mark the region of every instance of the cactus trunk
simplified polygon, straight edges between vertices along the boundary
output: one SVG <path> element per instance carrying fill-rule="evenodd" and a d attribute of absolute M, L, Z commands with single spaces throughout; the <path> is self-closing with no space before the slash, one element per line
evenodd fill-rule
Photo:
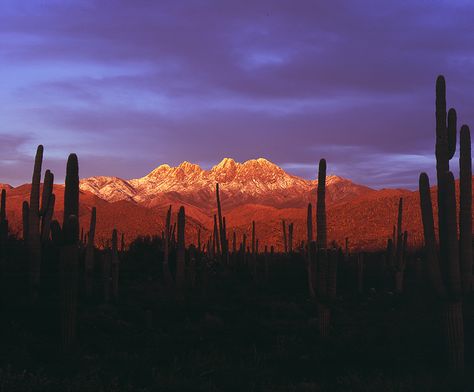
<path fill-rule="evenodd" d="M 321 159 L 319 163 L 318 179 L 317 198 L 317 210 L 316 214 L 317 222 L 317 243 L 319 249 L 327 249 L 327 234 L 326 211 L 326 204 L 325 200 L 326 192 L 326 159 Z"/>

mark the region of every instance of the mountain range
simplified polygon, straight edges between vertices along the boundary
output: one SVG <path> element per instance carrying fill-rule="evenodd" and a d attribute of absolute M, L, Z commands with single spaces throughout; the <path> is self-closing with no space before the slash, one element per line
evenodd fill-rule
<path fill-rule="evenodd" d="M 202 231 L 203 244 L 212 231 L 213 217 L 216 212 L 215 191 L 216 182 L 220 184 L 223 213 L 226 217 L 228 231 L 235 231 L 239 242 L 243 233 L 250 234 L 252 220 L 256 221 L 257 233 L 262 251 L 264 245 L 273 245 L 278 249 L 282 249 L 282 219 L 295 224 L 295 243 L 306 238 L 306 210 L 308 203 L 316 204 L 317 180 L 306 180 L 288 173 L 268 160 L 261 158 L 239 163 L 228 157 L 208 171 L 195 164 L 184 162 L 176 167 L 161 165 L 142 178 L 127 180 L 116 177 L 91 177 L 80 180 L 80 224 L 87 231 L 91 207 L 97 207 L 97 236 L 99 245 L 105 244 L 114 227 L 123 233 L 128 242 L 139 235 L 161 235 L 167 208 L 172 205 L 174 221 L 179 206 L 185 206 L 187 219 L 187 241 L 196 243 L 198 229 Z M 352 249 L 375 249 L 384 247 L 396 221 L 399 197 L 404 197 L 404 228 L 409 231 L 410 244 L 418 246 L 422 243 L 422 231 L 418 193 L 400 189 L 389 189 L 375 190 L 335 175 L 329 175 L 326 180 L 328 225 L 328 237 L 342 245 L 347 236 Z M 21 207 L 23 200 L 28 200 L 31 186 L 27 184 L 14 188 L 6 184 L 0 184 L 0 188 L 7 188 L 7 213 L 13 231 L 21 232 Z M 55 217 L 61 220 L 63 205 L 63 185 L 55 185 L 56 202 Z"/>

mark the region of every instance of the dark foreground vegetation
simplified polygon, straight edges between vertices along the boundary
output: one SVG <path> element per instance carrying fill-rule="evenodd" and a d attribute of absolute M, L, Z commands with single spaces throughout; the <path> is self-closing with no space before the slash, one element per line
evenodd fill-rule
<path fill-rule="evenodd" d="M 237 239 L 221 210 L 218 184 L 216 188 L 216 212 L 213 236 L 190 246 L 185 238 L 186 214 L 182 206 L 176 216 L 169 208 L 164 231 L 155 237 L 138 238 L 127 247 L 115 229 L 106 248 L 95 247 L 96 210 L 91 209 L 90 227 L 80 233 L 78 221 L 79 201 L 78 159 L 74 153 L 68 158 L 63 223 L 52 219 L 54 211 L 53 174 L 47 170 L 40 188 L 43 147 L 38 146 L 33 173 L 30 202 L 23 205 L 23 234 L 21 239 L 8 233 L 7 194 L 2 192 L 0 215 L 0 285 L 1 303 L 0 344 L 0 390 L 202 390 L 307 391 L 338 390 L 343 391 L 474 390 L 474 298 L 472 294 L 472 165 L 469 127 L 463 126 L 460 132 L 460 188 L 458 203 L 449 163 L 456 150 L 456 112 L 446 110 L 444 77 L 437 80 L 437 133 L 436 146 L 438 197 L 433 203 L 427 175 L 420 175 L 420 195 L 424 229 L 424 249 L 407 249 L 408 233 L 403 230 L 403 202 L 401 198 L 392 238 L 388 239 L 386 250 L 376 253 L 349 253 L 349 237 L 343 247 L 327 240 L 325 195 L 326 161 L 320 160 L 316 212 L 308 205 L 307 240 L 301 244 L 293 243 L 294 224 L 282 221 L 284 252 L 276 253 L 273 247 L 258 245 L 258 229 L 253 222 L 250 235 Z M 433 212 L 435 202 L 438 213 L 436 236 Z"/>

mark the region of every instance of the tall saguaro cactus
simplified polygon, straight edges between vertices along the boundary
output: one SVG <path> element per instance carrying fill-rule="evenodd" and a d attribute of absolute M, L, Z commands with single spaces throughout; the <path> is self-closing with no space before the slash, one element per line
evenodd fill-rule
<path fill-rule="evenodd" d="M 324 338 L 328 336 L 330 327 L 331 315 L 329 303 L 336 298 L 337 273 L 338 253 L 336 249 L 327 249 L 326 199 L 326 171 L 327 167 L 325 159 L 321 159 L 319 163 L 317 198 L 317 210 L 316 212 L 317 228 L 317 286 L 319 324 L 320 336 Z"/>
<path fill-rule="evenodd" d="M 76 154 L 70 154 L 68 158 L 67 164 L 65 184 L 64 205 L 63 228 L 67 230 L 67 226 L 71 215 L 78 217 L 79 215 L 79 184 L 78 163 L 78 159 Z"/>
<path fill-rule="evenodd" d="M 50 236 L 50 230 L 51 222 L 53 217 L 55 204 L 55 195 L 51 192 L 53 192 L 54 175 L 50 170 L 46 170 L 44 178 L 44 182 L 43 189 L 41 207 L 40 213 L 41 219 L 41 241 L 44 242 L 48 241 Z"/>
<path fill-rule="evenodd" d="M 327 234 L 326 211 L 326 204 L 325 200 L 326 194 L 326 159 L 321 159 L 319 163 L 318 179 L 317 198 L 317 209 L 316 213 L 317 223 L 317 244 L 319 249 L 327 249 Z"/>
<path fill-rule="evenodd" d="M 79 258 L 79 223 L 78 219 L 79 205 L 79 183 L 78 162 L 76 154 L 70 154 L 68 160 L 67 165 L 64 198 L 65 202 L 64 221 L 62 231 L 62 243 L 60 255 L 61 320 L 61 333 L 63 348 L 67 350 L 75 343 L 76 337 L 77 313 L 78 280 Z"/>
<path fill-rule="evenodd" d="M 288 252 L 287 235 L 286 228 L 286 224 L 285 220 L 282 220 L 282 226 L 283 236 L 284 248 L 284 252 L 286 253 Z"/>
<path fill-rule="evenodd" d="M 63 227 L 63 244 L 60 251 L 60 302 L 61 324 L 61 336 L 62 346 L 64 350 L 69 350 L 76 340 L 77 316 L 78 279 L 79 257 L 79 250 L 78 246 L 79 234 L 79 223 L 76 215 L 71 215 L 66 225 L 66 231 Z"/>
<path fill-rule="evenodd" d="M 216 187 L 216 197 L 218 213 L 219 234 L 220 244 L 220 249 L 222 253 L 222 260 L 225 265 L 228 261 L 227 236 L 225 227 L 225 223 L 223 219 L 220 198 L 219 185 L 217 182 Z"/>
<path fill-rule="evenodd" d="M 41 172 L 43 156 L 43 146 L 39 145 L 36 153 L 31 187 L 29 208 L 28 215 L 28 248 L 30 268 L 31 298 L 34 303 L 38 299 L 40 280 L 41 256 L 40 220 L 40 192 Z"/>
<path fill-rule="evenodd" d="M 403 232 L 402 226 L 403 222 L 403 198 L 400 198 L 399 201 L 398 211 L 397 226 L 396 231 L 397 233 L 396 244 L 392 244 L 392 249 L 396 245 L 394 261 L 395 266 L 394 277 L 395 287 L 395 291 L 399 293 L 403 293 L 404 280 L 404 276 L 406 264 L 406 255 L 407 241 L 408 235 L 407 231 Z M 392 254 L 393 256 L 393 249 Z"/>
<path fill-rule="evenodd" d="M 464 125 L 461 130 L 460 145 L 460 190 L 459 239 L 456 211 L 456 198 L 454 176 L 449 170 L 449 160 L 454 156 L 456 140 L 456 118 L 454 110 L 450 110 L 446 125 L 446 114 L 445 81 L 443 76 L 439 76 L 436 83 L 436 147 L 438 194 L 439 254 L 436 244 L 432 203 L 431 198 L 429 179 L 425 172 L 420 175 L 419 186 L 420 200 L 425 242 L 425 250 L 430 278 L 436 293 L 443 302 L 442 316 L 449 366 L 454 369 L 462 369 L 464 365 L 464 331 L 462 305 L 462 296 L 471 290 L 472 268 L 472 169 L 470 134 L 469 128 Z"/>

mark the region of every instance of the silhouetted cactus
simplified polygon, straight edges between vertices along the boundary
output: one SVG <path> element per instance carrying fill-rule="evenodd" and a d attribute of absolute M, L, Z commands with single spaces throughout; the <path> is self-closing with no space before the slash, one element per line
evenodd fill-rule
<path fill-rule="evenodd" d="M 337 275 L 338 253 L 336 249 L 327 249 L 326 199 L 326 163 L 325 159 L 321 159 L 319 163 L 317 198 L 317 209 L 316 213 L 317 227 L 317 284 L 316 291 L 318 299 L 318 307 L 320 328 L 320 334 L 323 338 L 328 336 L 330 324 L 330 312 L 329 303 L 336 298 L 337 282 Z"/>
<path fill-rule="evenodd" d="M 32 181 L 28 217 L 28 234 L 27 239 L 30 268 L 30 281 L 31 299 L 34 303 L 38 300 L 40 285 L 41 251 L 40 224 L 40 191 L 41 171 L 43 155 L 43 146 L 39 145 L 36 153 Z"/>
<path fill-rule="evenodd" d="M 77 217 L 71 214 L 66 225 L 66 231 L 63 227 L 63 244 L 60 251 L 60 293 L 61 327 L 61 338 L 63 349 L 68 350 L 75 342 L 76 338 L 77 316 L 78 277 L 79 257 L 78 241 L 79 225 Z"/>
<path fill-rule="evenodd" d="M 220 257 L 220 246 L 219 237 L 217 219 L 217 217 L 214 213 L 214 227 L 213 234 L 213 250 L 214 256 Z"/>
<path fill-rule="evenodd" d="M 397 235 L 395 255 L 394 282 L 395 292 L 399 293 L 403 293 L 404 278 L 406 263 L 406 252 L 408 232 L 403 232 L 402 226 L 403 218 L 403 198 L 399 198 L 399 202 L 397 224 Z M 393 256 L 393 250 L 390 255 Z M 393 249 L 393 243 L 392 246 Z"/>
<path fill-rule="evenodd" d="M 317 241 L 318 249 L 327 249 L 327 236 L 326 213 L 326 204 L 325 200 L 326 194 L 326 159 L 321 159 L 319 163 L 318 179 L 317 198 L 317 209 L 316 213 L 317 225 Z"/>
<path fill-rule="evenodd" d="M 288 251 L 287 239 L 286 224 L 285 220 L 282 220 L 282 225 L 283 237 L 284 249 L 284 253 L 287 253 Z"/>
<path fill-rule="evenodd" d="M 436 83 L 436 148 L 438 195 L 439 256 L 437 250 L 429 180 L 426 173 L 421 173 L 419 182 L 420 202 L 424 232 L 426 255 L 431 281 L 436 292 L 443 301 L 443 324 L 447 341 L 448 363 L 453 369 L 462 369 L 464 365 L 464 332 L 462 306 L 462 294 L 471 291 L 472 267 L 472 255 L 467 248 L 460 252 L 459 247 L 472 246 L 472 168 L 470 135 L 468 126 L 462 126 L 460 153 L 460 223 L 459 227 L 460 235 L 459 240 L 457 234 L 456 199 L 454 177 L 449 170 L 449 160 L 453 157 L 455 150 L 456 118 L 454 110 L 448 116 L 448 125 L 446 125 L 446 113 L 445 82 L 444 77 L 439 76 Z M 469 260 L 464 259 L 465 255 L 470 255 Z"/>
<path fill-rule="evenodd" d="M 65 184 L 64 199 L 63 230 L 68 230 L 67 224 L 68 224 L 70 216 L 79 216 L 79 171 L 77 155 L 75 154 L 70 154 L 68 158 L 67 164 Z"/>
<path fill-rule="evenodd" d="M 220 244 L 220 248 L 222 256 L 222 260 L 225 265 L 228 261 L 228 254 L 226 234 L 225 224 L 223 222 L 222 212 L 220 200 L 219 185 L 220 184 L 216 184 L 216 195 L 218 214 L 219 232 Z"/>

